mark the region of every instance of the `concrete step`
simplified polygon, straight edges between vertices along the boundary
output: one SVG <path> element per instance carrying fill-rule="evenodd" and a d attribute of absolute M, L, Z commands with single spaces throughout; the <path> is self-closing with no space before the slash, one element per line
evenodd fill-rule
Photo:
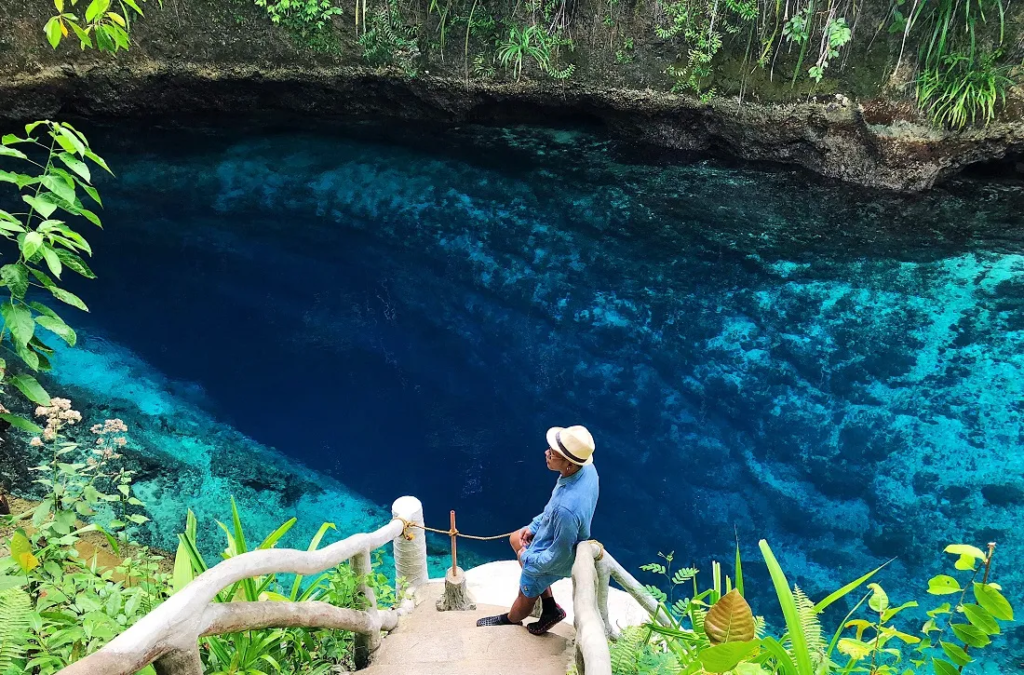
<path fill-rule="evenodd" d="M 509 608 L 493 605 L 479 605 L 475 611 L 459 612 L 437 612 L 433 605 L 443 590 L 442 582 L 428 584 L 417 592 L 417 607 L 411 615 L 403 618 L 398 629 L 385 638 L 371 666 L 363 672 L 367 675 L 564 675 L 571 660 L 574 635 L 573 627 L 564 621 L 545 636 L 533 636 L 522 626 L 476 627 L 476 619 L 506 612 Z"/>

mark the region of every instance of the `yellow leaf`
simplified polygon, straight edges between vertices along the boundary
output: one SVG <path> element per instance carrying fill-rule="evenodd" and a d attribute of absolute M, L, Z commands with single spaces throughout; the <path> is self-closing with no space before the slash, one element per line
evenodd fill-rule
<path fill-rule="evenodd" d="M 855 660 L 860 660 L 865 658 L 870 655 L 873 650 L 871 645 L 865 643 L 859 640 L 854 640 L 847 638 L 839 640 L 838 647 L 839 651 Z"/>
<path fill-rule="evenodd" d="M 60 22 L 60 27 L 62 34 L 64 37 L 68 37 L 69 33 L 69 32 L 65 23 L 62 19 Z"/>
<path fill-rule="evenodd" d="M 12 556 L 23 572 L 27 573 L 39 566 L 39 562 L 32 552 L 30 542 L 22 530 L 17 530 L 12 536 L 10 546 Z"/>
<path fill-rule="evenodd" d="M 122 27 L 126 27 L 126 23 L 124 19 L 118 14 L 114 12 L 108 12 L 107 16 L 114 22 Z"/>
<path fill-rule="evenodd" d="M 31 552 L 26 552 L 19 555 L 16 561 L 21 569 L 26 573 L 27 573 L 39 566 L 38 560 Z"/>
<path fill-rule="evenodd" d="M 63 13 L 64 9 L 64 0 L 54 0 L 55 7 L 57 8 L 58 12 L 59 12 Z"/>

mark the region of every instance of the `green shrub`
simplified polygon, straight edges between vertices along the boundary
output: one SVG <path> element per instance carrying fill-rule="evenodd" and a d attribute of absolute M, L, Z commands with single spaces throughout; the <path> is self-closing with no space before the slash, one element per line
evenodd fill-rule
<path fill-rule="evenodd" d="M 785 632 L 778 636 L 766 635 L 764 621 L 755 616 L 743 599 L 742 563 L 737 549 L 735 586 L 717 562 L 712 562 L 712 585 L 700 591 L 698 569 L 671 570 L 672 554 L 660 555 L 666 563 L 651 563 L 640 568 L 661 576 L 667 589 L 647 586 L 658 602 L 656 618 L 639 630 L 628 631 L 611 650 L 615 673 L 622 675 L 645 673 L 709 673 L 811 675 L 866 673 L 873 675 L 911 675 L 916 672 L 938 675 L 955 675 L 1003 632 L 1000 623 L 1014 620 L 1014 615 L 999 586 L 990 580 L 994 543 L 987 552 L 970 545 L 951 545 L 944 550 L 955 557 L 952 575 L 937 575 L 928 582 L 929 595 L 956 595 L 956 603 L 945 602 L 926 611 L 929 618 L 920 629 L 903 630 L 893 622 L 902 612 L 920 606 L 916 600 L 893 606 L 882 586 L 874 582 L 834 630 L 826 632 L 819 619 L 821 612 L 870 581 L 885 565 L 858 578 L 816 603 L 789 582 L 769 545 L 762 540 L 760 545 L 785 622 Z M 675 594 L 691 587 L 693 596 L 676 599 Z M 852 618 L 867 603 L 867 618 Z"/>
<path fill-rule="evenodd" d="M 67 435 L 82 419 L 66 399 L 53 398 L 50 406 L 40 406 L 35 413 L 47 423 L 32 443 L 52 458 L 34 469 L 46 495 L 32 511 L 0 520 L 14 529 L 8 543 L 10 555 L 0 559 L 0 675 L 12 672 L 49 675 L 98 650 L 208 568 L 197 544 L 197 521 L 189 511 L 171 575 L 160 570 L 162 558 L 134 540 L 132 529 L 147 522 L 143 504 L 132 492 L 133 473 L 122 466 L 121 448 L 127 444 L 125 423 L 114 419 L 92 427 L 93 441 L 80 446 Z M 330 630 L 268 629 L 202 639 L 201 650 L 207 673 L 297 672 L 322 674 L 353 666 L 354 640 L 350 633 Z M 244 580 L 219 594 L 217 601 L 324 601 L 338 606 L 364 608 L 365 600 L 359 592 L 361 581 L 345 563 L 307 582 L 300 577 L 279 578 L 275 575 Z M 114 569 L 101 569 L 95 556 L 85 559 L 76 547 L 89 532 L 103 535 L 119 559 Z M 374 590 L 379 606 L 397 603 L 397 592 L 379 570 L 383 555 L 377 551 L 366 584 Z M 232 499 L 232 527 L 217 523 L 228 537 L 223 559 L 249 551 L 238 510 Z M 272 548 L 296 523 L 294 517 L 262 540 L 259 547 Z M 308 546 L 314 551 L 334 524 L 324 523 Z M 84 526 L 81 518 L 93 520 Z M 151 666 L 142 673 L 152 675 Z"/>
<path fill-rule="evenodd" d="M 333 5 L 332 0 L 255 0 L 256 5 L 264 8 L 273 22 L 304 33 L 325 28 L 332 17 L 342 14 L 342 8 Z"/>
<path fill-rule="evenodd" d="M 938 61 L 938 65 L 924 68 L 917 82 L 917 92 L 918 104 L 925 110 L 936 124 L 958 129 L 980 122 L 987 123 L 994 119 L 998 105 L 1004 104 L 1007 92 L 1015 84 L 1009 76 L 1010 67 L 997 65 L 998 53 L 983 54 L 973 57 L 958 53 L 944 55 Z"/>

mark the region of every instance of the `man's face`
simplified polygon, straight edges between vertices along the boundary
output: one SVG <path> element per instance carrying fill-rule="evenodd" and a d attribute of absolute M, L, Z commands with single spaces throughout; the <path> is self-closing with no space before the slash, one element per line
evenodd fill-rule
<path fill-rule="evenodd" d="M 545 450 L 546 464 L 549 469 L 561 473 L 569 462 L 559 453 L 549 448 Z"/>

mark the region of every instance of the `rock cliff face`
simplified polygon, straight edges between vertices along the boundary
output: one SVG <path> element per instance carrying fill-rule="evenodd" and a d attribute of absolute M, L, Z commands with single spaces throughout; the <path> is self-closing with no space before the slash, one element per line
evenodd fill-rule
<path fill-rule="evenodd" d="M 0 119 L 15 120 L 74 115 L 180 119 L 185 116 L 215 114 L 244 117 L 276 112 L 353 119 L 389 118 L 450 124 L 536 122 L 567 119 L 598 123 L 620 137 L 664 147 L 737 158 L 798 165 L 820 174 L 863 185 L 910 191 L 924 190 L 974 164 L 997 162 L 1005 175 L 1019 175 L 1017 159 L 1024 157 L 1024 131 L 1019 104 L 1012 97 L 999 123 L 957 134 L 933 128 L 903 97 L 887 98 L 878 83 L 870 88 L 828 79 L 814 94 L 767 83 L 739 97 L 727 93 L 704 103 L 692 97 L 669 93 L 672 81 L 663 73 L 675 57 L 662 43 L 637 41 L 635 64 L 616 65 L 613 50 L 595 28 L 577 35 L 579 68 L 569 81 L 554 81 L 538 72 L 522 83 L 467 77 L 461 53 L 430 52 L 426 43 L 414 76 L 396 70 L 369 70 L 347 26 L 332 28 L 330 45 L 315 48 L 270 23 L 263 10 L 247 3 L 217 3 L 210 0 L 175 0 L 160 11 L 154 8 L 132 28 L 137 45 L 115 57 L 79 51 L 67 42 L 53 53 L 40 32 L 47 15 L 47 3 L 10 3 L 0 9 Z M 875 77 L 885 72 L 884 54 Z M 649 22 L 637 29 L 650 35 Z"/>

